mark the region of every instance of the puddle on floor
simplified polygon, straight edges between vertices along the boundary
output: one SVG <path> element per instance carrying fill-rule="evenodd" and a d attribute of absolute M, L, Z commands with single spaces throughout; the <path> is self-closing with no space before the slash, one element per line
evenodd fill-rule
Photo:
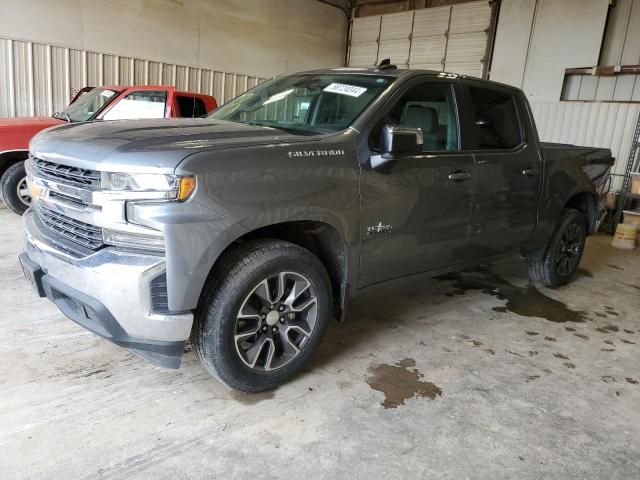
<path fill-rule="evenodd" d="M 433 383 L 422 381 L 423 375 L 416 368 L 410 369 L 415 366 L 415 360 L 409 358 L 405 358 L 394 365 L 382 364 L 369 367 L 369 375 L 367 382 L 371 388 L 384 394 L 385 398 L 381 405 L 385 408 L 396 408 L 404 403 L 408 398 L 420 397 L 432 399 L 442 395 L 442 390 Z"/>
<path fill-rule="evenodd" d="M 556 323 L 574 322 L 579 323 L 585 321 L 586 313 L 570 309 L 566 304 L 545 295 L 534 286 L 530 284 L 524 287 L 515 286 L 498 275 L 485 268 L 480 268 L 469 271 L 452 273 L 438 277 L 439 281 L 452 281 L 456 290 L 451 294 L 462 295 L 471 290 L 479 290 L 486 294 L 491 295 L 501 300 L 507 300 L 506 305 L 493 308 L 498 312 L 511 312 L 522 316 L 543 318 Z"/>

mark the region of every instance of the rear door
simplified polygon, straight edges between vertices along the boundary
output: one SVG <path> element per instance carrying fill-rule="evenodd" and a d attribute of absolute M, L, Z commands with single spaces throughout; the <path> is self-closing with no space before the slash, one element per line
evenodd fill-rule
<path fill-rule="evenodd" d="M 537 205 L 542 168 L 533 133 L 526 128 L 526 106 L 515 89 L 466 80 L 462 82 L 463 86 L 465 117 L 463 121 L 463 132 L 475 159 L 476 189 L 474 206 L 471 221 L 469 246 L 475 258 L 483 258 L 509 251 L 522 245 L 534 229 L 537 216 Z"/>
<path fill-rule="evenodd" d="M 403 157 L 379 170 L 363 169 L 361 180 L 361 260 L 359 286 L 363 287 L 384 280 L 432 270 L 466 261 L 468 257 L 467 240 L 474 190 L 473 175 L 474 163 L 472 154 L 461 151 L 460 144 L 456 81 L 428 76 L 411 81 L 395 95 L 374 121 L 365 155 L 378 154 L 380 133 L 383 125 L 399 125 L 421 129 L 424 137 L 424 150 L 421 154 Z"/>

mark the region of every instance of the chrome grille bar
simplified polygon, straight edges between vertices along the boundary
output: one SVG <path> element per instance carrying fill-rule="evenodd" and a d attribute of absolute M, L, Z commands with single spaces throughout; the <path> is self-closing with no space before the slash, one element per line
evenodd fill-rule
<path fill-rule="evenodd" d="M 101 228 L 76 220 L 42 206 L 39 202 L 35 202 L 35 208 L 36 212 L 41 222 L 47 227 L 64 238 L 74 242 L 92 250 L 98 250 L 104 246 Z"/>
<path fill-rule="evenodd" d="M 30 157 L 32 163 L 40 172 L 43 176 L 63 181 L 80 186 L 85 186 L 100 187 L 100 172 L 98 171 L 69 166 L 40 159 L 34 157 Z"/>

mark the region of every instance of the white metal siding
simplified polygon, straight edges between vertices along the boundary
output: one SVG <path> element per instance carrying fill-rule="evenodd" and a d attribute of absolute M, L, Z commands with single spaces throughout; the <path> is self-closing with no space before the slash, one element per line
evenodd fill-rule
<path fill-rule="evenodd" d="M 640 75 L 634 74 L 620 74 L 613 76 L 596 76 L 585 74 L 578 75 L 569 75 L 565 76 L 561 99 L 563 100 L 602 101 L 615 101 L 619 102 L 640 101 Z"/>
<path fill-rule="evenodd" d="M 379 16 L 357 18 L 353 20 L 350 47 L 350 66 L 367 67 L 374 65 L 386 58 L 390 58 L 391 62 L 401 67 L 422 68 L 447 71 L 481 77 L 483 72 L 491 15 L 491 8 L 487 0 L 483 0 L 449 6 L 423 9 Z"/>
<path fill-rule="evenodd" d="M 221 104 L 264 80 L 264 78 L 146 60 L 11 39 L 0 38 L 0 117 L 41 115 L 46 116 L 65 108 L 74 93 L 86 86 L 115 85 L 174 85 L 178 89 L 213 95 Z"/>
<path fill-rule="evenodd" d="M 354 19 L 351 28 L 349 66 L 360 67 L 368 67 L 375 64 L 378 56 L 378 50 L 381 21 L 381 16 L 373 16 Z"/>
<path fill-rule="evenodd" d="M 587 146 L 610 148 L 616 160 L 612 173 L 622 174 L 630 151 L 634 130 L 640 111 L 640 104 L 626 103 L 591 102 L 564 102 L 532 102 L 531 104 L 539 135 L 542 141 L 565 143 Z M 614 177 L 613 189 L 619 189 L 621 184 L 621 177 Z"/>

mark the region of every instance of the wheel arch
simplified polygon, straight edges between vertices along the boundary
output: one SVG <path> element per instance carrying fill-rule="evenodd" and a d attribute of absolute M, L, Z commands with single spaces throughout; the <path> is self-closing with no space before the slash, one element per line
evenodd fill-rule
<path fill-rule="evenodd" d="M 242 244 L 257 239 L 274 239 L 286 241 L 305 248 L 318 257 L 326 269 L 330 279 L 334 302 L 334 316 L 340 320 L 344 318 L 349 291 L 348 272 L 348 256 L 347 245 L 337 228 L 326 221 L 314 220 L 294 220 L 266 225 L 253 229 L 237 237 L 226 246 L 217 257 L 211 268 L 205 284 L 214 276 L 226 257 Z"/>
<path fill-rule="evenodd" d="M 29 151 L 25 149 L 14 149 L 12 150 L 8 150 L 0 151 L 0 176 L 4 173 L 8 167 L 14 164 L 27 159 Z"/>
<path fill-rule="evenodd" d="M 598 202 L 596 194 L 592 191 L 582 191 L 574 192 L 567 200 L 565 203 L 564 208 L 571 208 L 582 212 L 585 216 L 587 223 L 587 234 L 589 235 L 594 233 L 598 222 Z"/>

